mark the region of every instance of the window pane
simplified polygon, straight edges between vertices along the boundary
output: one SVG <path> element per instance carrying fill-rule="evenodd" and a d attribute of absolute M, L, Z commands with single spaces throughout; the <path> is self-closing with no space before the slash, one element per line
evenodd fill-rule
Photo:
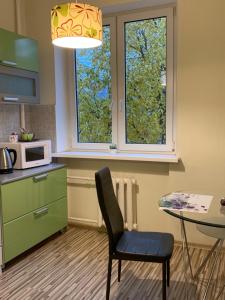
<path fill-rule="evenodd" d="M 77 134 L 79 143 L 111 143 L 112 137 L 112 118 L 111 107 L 112 95 L 111 88 L 110 47 L 110 26 L 103 26 L 103 44 L 101 47 L 90 49 L 82 49 L 76 50 L 76 88 L 77 110 L 77 118 L 78 122 L 77 126 L 78 130 Z"/>
<path fill-rule="evenodd" d="M 166 17 L 161 17 L 152 19 L 134 21 L 125 23 L 125 64 L 126 76 L 125 80 L 126 134 L 126 144 L 166 144 Z"/>

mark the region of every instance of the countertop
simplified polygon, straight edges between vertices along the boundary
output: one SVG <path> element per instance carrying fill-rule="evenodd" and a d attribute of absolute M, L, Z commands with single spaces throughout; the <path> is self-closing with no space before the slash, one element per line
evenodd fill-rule
<path fill-rule="evenodd" d="M 65 167 L 65 165 L 63 164 L 55 163 L 51 163 L 51 164 L 43 166 L 31 168 L 30 169 L 18 170 L 14 170 L 13 173 L 7 174 L 0 174 L 0 185 L 6 184 L 9 183 L 23 179 L 33 176 L 38 175 L 43 173 L 48 172 Z"/>

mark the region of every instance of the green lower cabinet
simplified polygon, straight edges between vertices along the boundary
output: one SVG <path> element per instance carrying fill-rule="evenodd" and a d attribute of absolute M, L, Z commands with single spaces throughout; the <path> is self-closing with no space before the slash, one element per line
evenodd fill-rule
<path fill-rule="evenodd" d="M 39 197 L 39 185 L 34 183 L 32 178 L 28 178 L 26 179 L 7 184 L 1 186 L 2 208 L 3 223 L 6 223 L 26 214 L 33 211 L 36 207 L 40 207 L 39 202 L 40 202 Z"/>
<path fill-rule="evenodd" d="M 50 204 L 50 203 L 67 195 L 67 176 L 66 178 L 67 170 L 64 168 L 57 170 L 48 173 L 46 179 L 42 180 L 39 181 L 39 194 L 40 192 L 39 199 L 40 197 L 38 207 Z M 37 208 L 36 206 L 35 209 Z"/>
<path fill-rule="evenodd" d="M 10 260 L 45 239 L 51 235 L 67 226 L 67 201 L 66 197 L 42 207 L 34 211 L 14 220 L 7 223 L 3 225 L 3 258 L 4 264 Z"/>
<path fill-rule="evenodd" d="M 46 205 L 67 196 L 66 168 L 62 168 L 54 171 L 45 173 L 18 181 L 12 183 L 6 184 L 1 187 L 2 207 L 3 223 L 6 223 Z"/>

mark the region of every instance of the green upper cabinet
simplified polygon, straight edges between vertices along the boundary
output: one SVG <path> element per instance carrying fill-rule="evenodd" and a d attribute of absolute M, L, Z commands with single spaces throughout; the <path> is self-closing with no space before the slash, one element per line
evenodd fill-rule
<path fill-rule="evenodd" d="M 15 45 L 15 49 L 17 66 L 19 68 L 28 70 L 38 72 L 38 48 L 37 41 L 36 41 L 32 39 L 16 35 Z"/>
<path fill-rule="evenodd" d="M 37 41 L 34 40 L 7 30 L 0 28 L 0 62 L 1 64 L 22 69 L 31 71 L 38 72 L 39 68 L 38 67 L 38 48 Z"/>
<path fill-rule="evenodd" d="M 4 63 L 12 66 L 16 66 L 15 46 L 15 40 L 16 34 L 0 28 L 0 63 L 4 64 Z"/>

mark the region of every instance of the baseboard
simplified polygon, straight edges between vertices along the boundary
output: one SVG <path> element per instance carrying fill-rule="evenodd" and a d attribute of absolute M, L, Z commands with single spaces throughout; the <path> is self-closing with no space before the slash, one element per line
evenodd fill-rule
<path fill-rule="evenodd" d="M 84 227 L 89 228 L 98 229 L 98 225 L 96 220 L 88 219 L 79 218 L 69 217 L 68 220 L 69 225 L 74 226 Z"/>

